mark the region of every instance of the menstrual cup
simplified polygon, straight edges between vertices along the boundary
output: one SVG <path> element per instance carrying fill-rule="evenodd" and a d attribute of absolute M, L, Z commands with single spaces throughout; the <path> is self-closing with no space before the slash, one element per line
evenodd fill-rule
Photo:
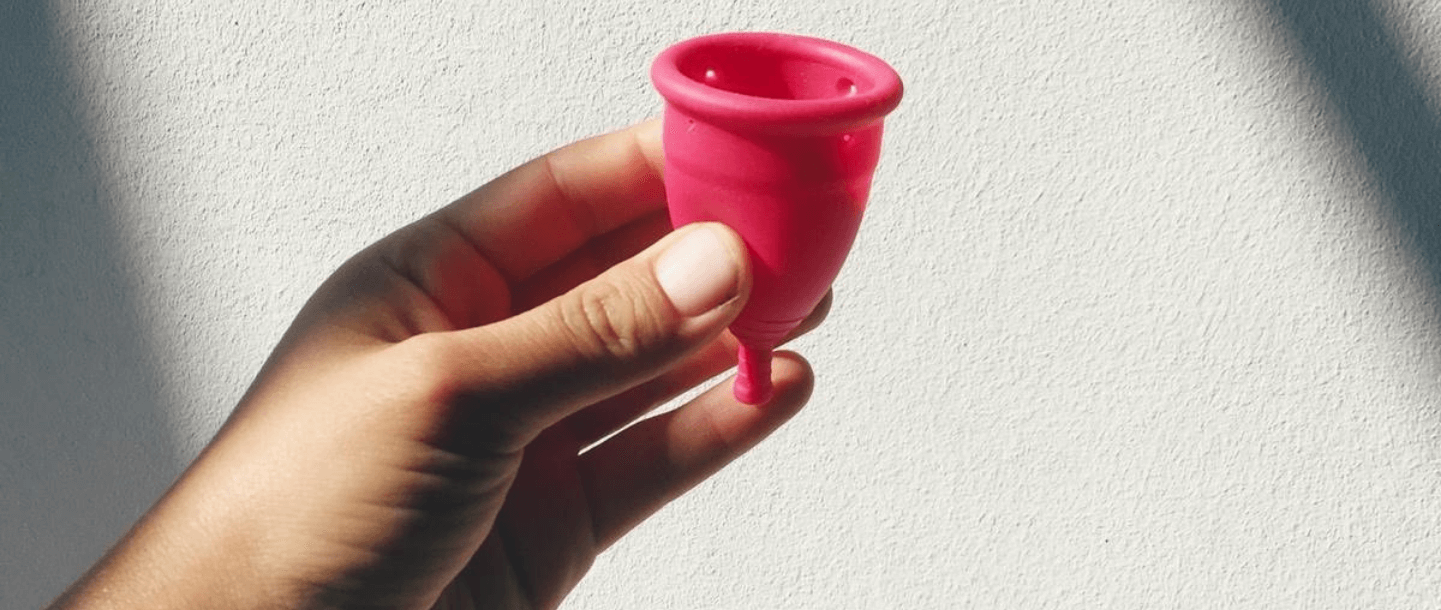
<path fill-rule="evenodd" d="M 770 369 L 771 351 L 818 305 L 841 268 L 859 228 L 880 150 L 883 117 L 899 104 L 903 86 L 896 72 L 882 60 L 846 45 L 815 38 L 773 33 L 727 33 L 689 39 L 664 50 L 652 65 L 651 80 L 666 101 L 663 132 L 666 195 L 673 226 L 702 221 L 720 221 L 737 231 L 747 246 L 754 277 L 750 300 L 730 328 L 740 343 L 735 398 L 751 405 L 766 401 L 771 394 Z"/>

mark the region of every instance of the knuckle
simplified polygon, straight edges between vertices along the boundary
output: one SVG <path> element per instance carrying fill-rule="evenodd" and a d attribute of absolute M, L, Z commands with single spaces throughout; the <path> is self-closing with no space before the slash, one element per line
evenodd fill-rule
<path fill-rule="evenodd" d="M 640 357 L 664 339 L 664 324 L 644 296 L 644 291 L 638 287 L 608 282 L 591 282 L 577 288 L 572 299 L 567 299 L 560 312 L 563 323 L 577 350 L 588 358 L 626 361 Z"/>

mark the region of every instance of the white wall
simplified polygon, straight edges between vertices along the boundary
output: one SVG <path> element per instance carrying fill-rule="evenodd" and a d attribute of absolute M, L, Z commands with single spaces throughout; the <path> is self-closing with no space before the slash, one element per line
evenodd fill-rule
<path fill-rule="evenodd" d="M 817 365 L 820 384 L 810 409 L 751 456 L 653 519 L 600 560 L 566 608 L 1277 608 L 1441 607 L 1441 101 L 1441 4 L 1419 0 L 1000 1 L 462 2 L 313 3 L 180 1 L 70 3 L 14 0 L 0 11 L 0 404 L 0 608 L 37 607 L 74 578 L 151 502 L 218 425 L 304 298 L 338 262 L 363 245 L 543 150 L 655 114 L 660 105 L 646 78 L 649 59 L 669 42 L 713 30 L 774 29 L 841 39 L 890 60 L 907 82 L 907 98 L 888 123 L 887 147 L 863 232 L 840 281 L 831 321 L 799 346 Z"/>

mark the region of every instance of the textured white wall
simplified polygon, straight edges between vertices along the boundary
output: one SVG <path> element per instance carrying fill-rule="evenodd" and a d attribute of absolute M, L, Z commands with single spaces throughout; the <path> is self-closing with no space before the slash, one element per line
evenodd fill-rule
<path fill-rule="evenodd" d="M 329 3 L 177 1 L 72 3 L 11 0 L 0 18 L 0 607 L 34 607 L 55 594 L 124 530 L 213 432 L 304 298 L 339 261 L 370 241 L 545 149 L 656 114 L 660 105 L 645 76 L 650 58 L 671 41 L 714 30 L 773 29 L 841 39 L 890 60 L 907 81 L 907 99 L 888 123 L 887 147 L 862 235 L 840 281 L 830 323 L 800 344 L 820 375 L 812 407 L 762 448 L 643 526 L 601 559 L 566 608 L 1154 608 L 1441 608 L 1441 4 L 1419 0 L 1008 1 L 444 2 Z"/>

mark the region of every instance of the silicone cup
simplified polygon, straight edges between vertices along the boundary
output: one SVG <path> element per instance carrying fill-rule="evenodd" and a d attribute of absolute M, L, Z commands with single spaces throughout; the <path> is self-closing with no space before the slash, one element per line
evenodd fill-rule
<path fill-rule="evenodd" d="M 740 342 L 735 398 L 750 405 L 767 401 L 772 391 L 770 376 L 771 350 L 816 307 L 837 275 L 857 234 L 880 151 L 883 117 L 899 104 L 903 88 L 898 74 L 882 60 L 848 46 L 816 38 L 773 33 L 727 33 L 689 39 L 662 51 L 652 66 L 651 79 L 666 102 L 664 125 L 665 184 L 671 222 L 676 227 L 699 221 L 720 221 L 737 231 L 748 247 L 754 279 L 749 301 L 730 329 Z"/>

